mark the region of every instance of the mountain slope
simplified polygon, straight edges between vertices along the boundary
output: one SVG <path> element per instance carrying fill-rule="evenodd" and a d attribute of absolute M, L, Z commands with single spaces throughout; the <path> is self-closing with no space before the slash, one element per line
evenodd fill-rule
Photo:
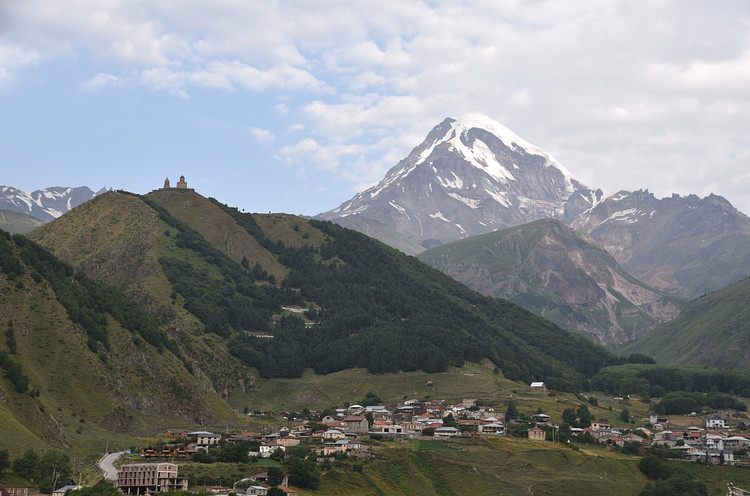
<path fill-rule="evenodd" d="M 545 219 L 513 228 L 473 237 L 433 248 L 419 255 L 419 259 L 486 295 L 507 298 L 553 321 L 562 327 L 582 331 L 604 344 L 621 344 L 676 316 L 683 302 L 646 286 L 625 273 L 612 257 L 586 237 L 552 219 Z"/>
<path fill-rule="evenodd" d="M 9 186 L 0 186 L 0 209 L 8 210 L 27 214 L 44 221 L 48 221 L 56 218 L 79 205 L 104 192 L 104 188 L 96 193 L 87 187 L 52 187 L 28 193 L 17 188 Z"/>
<path fill-rule="evenodd" d="M 7 210 L 0 210 L 0 229 L 10 232 L 10 233 L 25 234 L 44 223 L 44 222 L 27 214 L 19 212 Z"/>
<path fill-rule="evenodd" d="M 670 364 L 687 364 L 727 368 L 750 368 L 750 279 L 746 279 L 716 292 L 694 300 L 672 321 L 658 327 L 648 335 L 624 346 L 619 351 L 626 354 L 634 352 L 648 354 L 661 363 Z"/>
<path fill-rule="evenodd" d="M 337 208 L 318 216 L 328 220 L 344 218 L 355 214 L 388 225 L 401 234 L 427 248 L 447 242 L 548 217 L 564 216 L 566 200 L 575 192 L 580 191 L 579 200 L 597 195 L 574 179 L 570 173 L 549 154 L 525 141 L 500 124 L 481 115 L 470 114 L 457 119 L 447 118 L 429 133 L 424 142 L 388 172 L 379 184 L 357 195 Z M 577 207 L 583 209 L 591 207 L 590 202 Z"/>
<path fill-rule="evenodd" d="M 414 259 L 358 233 L 328 223 L 282 214 L 245 214 L 188 190 L 161 190 L 142 197 L 112 192 L 101 196 L 35 231 L 32 236 L 93 276 L 110 280 L 150 309 L 199 369 L 210 376 L 214 389 L 227 398 L 242 392 L 252 378 L 247 375 L 252 369 L 268 377 L 297 377 L 306 367 L 322 373 L 363 366 L 373 372 L 422 369 L 429 371 L 444 370 L 448 365 L 490 358 L 509 378 L 547 380 L 553 387 L 578 388 L 586 377 L 612 358 L 604 349 L 568 333 L 511 303 L 485 298 Z M 210 349 L 198 345 L 211 342 Z M 307 309 L 302 315 L 293 309 Z"/>
<path fill-rule="evenodd" d="M 11 448 L 16 453 L 30 446 L 74 447 L 79 453 L 93 449 L 106 432 L 112 432 L 115 439 L 126 433 L 145 433 L 176 420 L 193 424 L 225 421 L 235 414 L 199 379 L 176 343 L 139 307 L 112 288 L 95 282 L 58 260 L 47 251 L 24 237 L 0 233 L 0 312 L 3 316 L 0 349 L 0 393 L 3 398 L 0 415 L 3 419 L 4 447 L 8 438 L 17 440 Z"/>
<path fill-rule="evenodd" d="M 724 198 L 713 195 L 701 199 L 694 195 L 683 197 L 677 195 L 659 200 L 647 191 L 623 192 L 611 196 L 571 220 L 568 224 L 575 229 L 588 234 L 615 257 L 627 271 L 646 283 L 665 291 L 696 296 L 724 287 L 750 275 L 750 218 L 738 211 Z"/>
<path fill-rule="evenodd" d="M 50 222 L 30 233 L 30 238 L 52 250 L 63 260 L 97 280 L 103 280 L 123 291 L 159 319 L 167 332 L 176 338 L 185 352 L 207 376 L 207 387 L 212 388 L 226 398 L 235 389 L 245 390 L 252 385 L 254 379 L 250 368 L 232 356 L 219 336 L 203 333 L 205 325 L 189 312 L 177 305 L 171 284 L 162 267 L 160 258 L 166 255 L 176 255 L 200 273 L 211 274 L 216 273 L 216 269 L 188 250 L 179 250 L 177 235 L 179 231 L 162 220 L 157 211 L 135 195 L 109 192 L 95 198 L 56 220 Z M 174 194 L 180 199 L 187 195 Z"/>

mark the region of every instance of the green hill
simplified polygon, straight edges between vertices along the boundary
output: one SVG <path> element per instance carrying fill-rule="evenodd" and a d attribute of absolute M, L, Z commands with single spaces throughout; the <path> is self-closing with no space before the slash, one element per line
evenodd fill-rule
<path fill-rule="evenodd" d="M 114 439 L 151 432 L 176 419 L 191 425 L 224 421 L 234 417 L 232 410 L 209 388 L 203 387 L 178 344 L 161 329 L 158 322 L 136 304 L 113 288 L 89 279 L 25 237 L 2 232 L 0 236 L 0 305 L 2 340 L 0 347 L 0 366 L 3 370 L 0 388 L 4 400 L 0 406 L 3 428 L 1 445 L 16 453 L 27 448 L 48 445 L 73 448 L 75 454 L 100 452 L 108 435 Z"/>
<path fill-rule="evenodd" d="M 410 257 L 365 236 L 327 222 L 313 221 L 286 214 L 245 214 L 188 190 L 159 190 L 142 197 L 114 192 L 102 195 L 34 232 L 32 237 L 93 278 L 105 278 L 148 307 L 179 340 L 185 353 L 211 376 L 215 389 L 227 397 L 240 385 L 231 379 L 244 375 L 243 384 L 252 383 L 251 369 L 270 377 L 297 377 L 308 367 L 322 374 L 360 366 L 377 373 L 404 370 L 438 371 L 468 361 L 491 360 L 508 378 L 520 380 L 545 380 L 554 387 L 575 389 L 611 357 L 603 350 L 510 303 L 481 296 Z M 193 340 L 212 342 L 209 358 L 189 343 Z M 226 360 L 222 367 L 215 360 Z"/>
<path fill-rule="evenodd" d="M 729 368 L 750 369 L 750 287 L 750 279 L 745 279 L 713 293 L 700 297 L 692 302 L 672 321 L 658 327 L 650 334 L 620 348 L 618 352 L 625 354 L 636 352 L 650 355 L 660 363 L 694 365 Z"/>

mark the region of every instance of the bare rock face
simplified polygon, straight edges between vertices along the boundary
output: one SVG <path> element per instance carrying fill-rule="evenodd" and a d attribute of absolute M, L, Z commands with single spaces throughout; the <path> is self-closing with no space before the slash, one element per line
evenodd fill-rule
<path fill-rule="evenodd" d="M 643 335 L 658 325 L 675 317 L 687 301 L 649 287 L 629 276 L 609 254 L 598 246 L 589 238 L 552 219 L 546 219 L 524 225 L 447 244 L 423 252 L 419 258 L 472 288 L 486 295 L 510 299 L 566 328 L 581 331 L 604 345 L 618 345 Z"/>
<path fill-rule="evenodd" d="M 694 195 L 683 197 L 677 195 L 659 200 L 646 190 L 633 192 L 622 191 L 606 198 L 592 208 L 581 213 L 569 220 L 569 225 L 576 230 L 586 233 L 614 256 L 627 272 L 650 285 L 668 292 L 698 296 L 726 286 L 748 276 L 750 272 L 750 218 L 738 211 L 722 197 L 711 195 L 701 199 Z"/>

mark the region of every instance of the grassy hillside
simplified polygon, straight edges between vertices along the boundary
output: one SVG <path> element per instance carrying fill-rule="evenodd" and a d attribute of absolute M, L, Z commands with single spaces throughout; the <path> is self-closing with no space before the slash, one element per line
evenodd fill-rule
<path fill-rule="evenodd" d="M 645 484 L 645 479 L 638 469 L 634 459 L 615 455 L 598 449 L 581 452 L 550 443 L 508 438 L 485 438 L 478 440 L 449 442 L 446 449 L 433 449 L 440 446 L 425 443 L 426 449 L 421 449 L 418 441 L 404 446 L 386 442 L 375 451 L 384 457 L 376 462 L 365 464 L 362 472 L 331 470 L 323 476 L 320 492 L 329 495 L 390 495 L 527 494 L 553 494 L 557 495 L 594 494 L 632 495 L 638 493 Z"/>
<path fill-rule="evenodd" d="M 195 425 L 234 418 L 234 413 L 213 391 L 202 386 L 191 372 L 190 363 L 173 340 L 139 307 L 112 288 L 90 280 L 24 237 L 1 233 L 0 238 L 0 305 L 2 339 L 0 346 L 0 362 L 4 372 L 0 380 L 0 393 L 4 399 L 0 408 L 4 429 L 0 445 L 16 453 L 27 448 L 48 445 L 72 449 L 74 453 L 101 453 L 103 440 L 149 432 L 177 419 Z"/>
<path fill-rule="evenodd" d="M 618 352 L 625 354 L 635 352 L 647 354 L 653 357 L 660 363 L 748 369 L 750 365 L 750 288 L 750 279 L 745 279 L 726 288 L 694 300 L 672 321 L 656 328 L 652 333 L 620 348 Z"/>

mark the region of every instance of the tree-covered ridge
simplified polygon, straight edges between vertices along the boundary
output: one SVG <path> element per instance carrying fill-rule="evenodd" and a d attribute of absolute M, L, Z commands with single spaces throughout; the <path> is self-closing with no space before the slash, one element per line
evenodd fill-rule
<path fill-rule="evenodd" d="M 511 303 L 481 296 L 422 263 L 361 234 L 326 222 L 312 221 L 298 233 L 303 242 L 291 247 L 265 233 L 253 216 L 213 201 L 263 246 L 267 248 L 288 271 L 280 287 L 255 279 L 260 270 L 248 270 L 252 264 L 238 264 L 206 241 L 200 234 L 171 216 L 167 210 L 146 199 L 166 224 L 175 229 L 176 246 L 203 259 L 200 267 L 179 254 L 159 258 L 175 292 L 184 299 L 184 307 L 206 324 L 206 330 L 226 338 L 230 352 L 268 377 L 297 377 L 308 367 L 322 374 L 361 366 L 374 373 L 421 369 L 429 372 L 442 371 L 451 365 L 490 358 L 508 377 L 528 381 L 535 379 L 547 380 L 549 386 L 577 390 L 585 379 L 614 358 L 607 351 L 536 316 Z M 306 321 L 294 315 L 280 318 L 274 326 L 270 318 L 280 313 L 282 304 L 306 306 Z M 273 339 L 255 336 L 259 333 L 273 333 Z M 313 244 L 312 238 L 326 241 Z"/>
<path fill-rule="evenodd" d="M 537 378 L 547 380 L 551 386 L 565 389 L 581 387 L 583 376 L 592 374 L 612 358 L 606 350 L 580 337 L 566 332 L 511 303 L 484 297 L 420 262 L 361 234 L 327 222 L 311 221 L 311 225 L 325 234 L 327 241 L 319 246 L 285 247 L 278 260 L 291 270 L 281 287 L 297 290 L 307 304 L 315 303 L 305 315 L 317 324 L 307 329 L 301 319 L 291 317 L 283 320 L 276 330 L 274 339 L 240 338 L 235 345 L 260 351 L 266 359 L 260 367 L 262 374 L 268 376 L 297 376 L 308 366 L 322 374 L 353 367 L 364 367 L 374 373 L 421 369 L 430 372 L 445 370 L 447 366 L 489 358 L 510 378 L 528 381 Z"/>

